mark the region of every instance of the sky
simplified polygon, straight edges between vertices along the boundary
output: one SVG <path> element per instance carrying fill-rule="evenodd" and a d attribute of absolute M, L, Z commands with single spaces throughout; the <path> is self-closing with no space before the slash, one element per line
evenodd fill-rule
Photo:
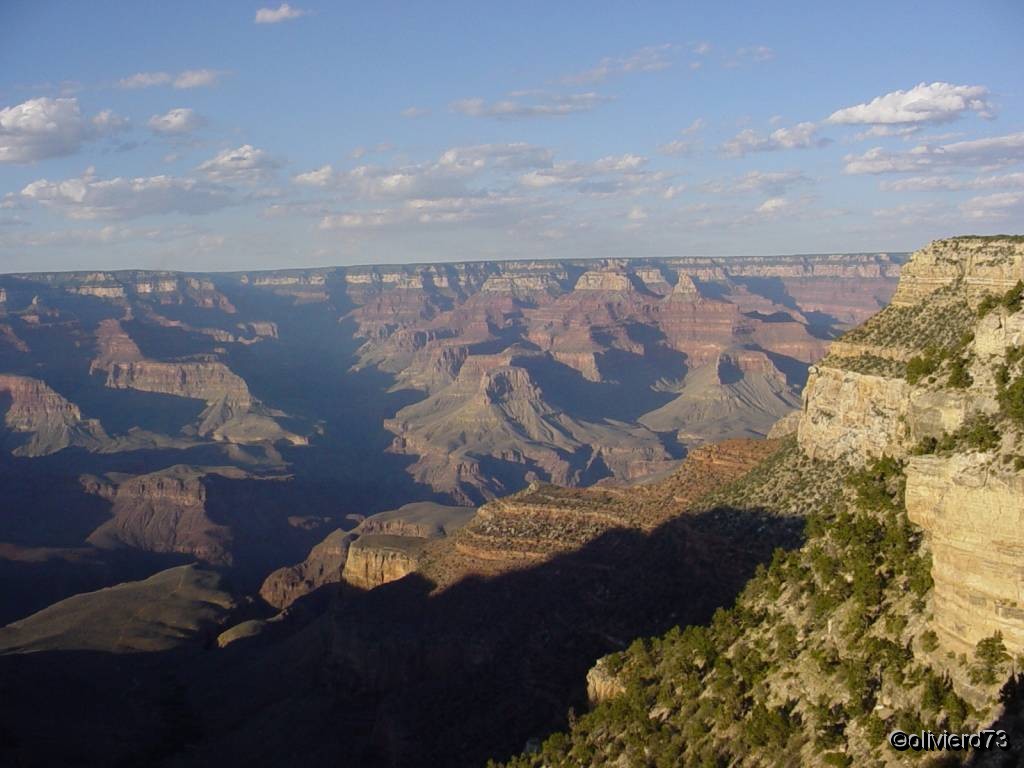
<path fill-rule="evenodd" d="M 912 250 L 945 235 L 1024 233 L 1024 5 L 1016 0 L 924 3 L 720 2 L 325 2 L 76 2 L 0 0 L 0 271 L 149 268 L 201 271 L 515 258 L 708 256 Z"/>

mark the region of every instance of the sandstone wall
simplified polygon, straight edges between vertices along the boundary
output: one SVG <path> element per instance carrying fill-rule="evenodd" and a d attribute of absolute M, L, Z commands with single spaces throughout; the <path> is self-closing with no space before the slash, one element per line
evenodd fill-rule
<path fill-rule="evenodd" d="M 934 582 L 934 627 L 945 649 L 972 657 L 977 642 L 999 630 L 1011 656 L 1024 652 L 1024 475 L 990 467 L 986 454 L 968 454 L 944 458 L 929 456 L 911 458 L 907 468 L 906 507 L 910 520 L 924 528 L 931 544 Z"/>
<path fill-rule="evenodd" d="M 830 367 L 812 366 L 803 394 L 802 417 L 797 431 L 798 441 L 805 454 L 816 459 L 844 459 L 860 465 L 870 457 L 901 451 L 909 439 L 906 419 L 909 408 L 909 386 L 905 380 L 853 372 Z"/>
<path fill-rule="evenodd" d="M 344 582 L 363 589 L 372 589 L 383 584 L 400 579 L 414 571 L 417 565 L 416 550 L 417 541 L 407 537 L 369 535 L 361 537 L 350 546 L 342 575 Z"/>
<path fill-rule="evenodd" d="M 966 238 L 935 241 L 913 254 L 911 260 L 902 270 L 898 287 L 891 303 L 898 305 L 913 305 L 938 289 L 961 281 L 968 298 L 974 302 L 988 293 L 1003 293 L 1024 277 L 1024 243 L 1011 239 Z"/>

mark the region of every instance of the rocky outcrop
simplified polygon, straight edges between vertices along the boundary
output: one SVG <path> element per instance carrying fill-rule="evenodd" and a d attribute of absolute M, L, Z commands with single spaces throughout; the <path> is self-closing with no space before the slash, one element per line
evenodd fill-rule
<path fill-rule="evenodd" d="M 797 433 L 802 415 L 800 411 L 794 411 L 778 420 L 772 426 L 767 435 L 767 439 L 774 440 L 781 439 Z"/>
<path fill-rule="evenodd" d="M 692 451 L 676 470 L 653 482 L 627 487 L 612 485 L 588 488 L 568 488 L 537 482 L 515 494 L 491 501 L 478 509 L 475 516 L 453 536 L 427 548 L 430 560 L 420 569 L 439 585 L 450 584 L 468 574 L 490 575 L 546 561 L 560 553 L 579 550 L 608 532 L 618 529 L 649 531 L 684 512 L 693 501 L 742 476 L 763 459 L 779 449 L 781 443 L 765 440 L 730 440 L 699 447 Z"/>
<path fill-rule="evenodd" d="M 690 445 L 736 437 L 764 436 L 779 418 L 796 409 L 799 404 L 797 391 L 764 353 L 748 350 L 728 350 L 706 365 L 689 372 L 678 392 L 678 396 L 663 406 L 641 416 L 639 422 L 658 432 L 674 431 L 679 442 Z"/>
<path fill-rule="evenodd" d="M 621 695 L 626 691 L 623 684 L 609 668 L 610 664 L 610 657 L 605 656 L 598 660 L 592 668 L 588 671 L 586 679 L 587 687 L 587 698 L 591 707 Z"/>
<path fill-rule="evenodd" d="M 838 342 L 822 365 L 812 368 L 804 394 L 798 437 L 801 448 L 811 458 L 837 459 L 855 465 L 885 454 L 906 460 L 906 508 L 910 520 L 925 529 L 932 551 L 934 625 L 944 650 L 972 657 L 978 641 L 999 631 L 1012 655 L 1024 651 L 1024 571 L 1019 564 L 1024 550 L 1020 516 L 1024 511 L 1024 476 L 1013 459 L 1018 450 L 1019 428 L 1001 416 L 996 371 L 1008 362 L 1008 351 L 1024 344 L 1024 312 L 997 305 L 980 318 L 972 307 L 985 295 L 1004 293 L 1024 277 L 1024 245 L 1019 238 L 994 237 L 940 240 L 915 253 L 904 270 L 892 306 L 852 333 L 853 343 Z M 951 386 L 949 369 L 936 362 L 930 374 L 913 377 L 913 385 L 900 372 L 912 355 L 922 356 L 933 345 L 969 371 L 969 385 Z M 968 441 L 949 438 L 978 413 L 997 420 L 997 447 L 981 453 Z M 940 455 L 913 455 L 912 447 L 926 446 L 922 438 L 944 439 Z M 865 362 L 875 373 L 858 370 Z M 1003 367 L 1004 377 L 1014 371 Z"/>
<path fill-rule="evenodd" d="M 416 478 L 468 505 L 524 486 L 530 473 L 539 473 L 555 482 L 578 485 L 592 462 L 605 467 L 605 473 L 627 480 L 666 467 L 671 458 L 657 437 L 645 428 L 608 420 L 593 422 L 577 419 L 549 404 L 530 371 L 505 356 L 492 356 L 489 366 L 482 356 L 466 360 L 452 384 L 424 400 L 401 410 L 394 419 L 385 420 L 385 427 L 397 435 L 391 450 L 420 456 L 408 470 Z M 480 468 L 485 462 L 491 470 Z"/>
<path fill-rule="evenodd" d="M 264 581 L 259 591 L 261 597 L 269 604 L 279 609 L 285 609 L 298 599 L 325 585 L 340 582 L 345 565 L 353 535 L 339 529 L 334 531 L 312 549 L 304 561 L 296 565 L 278 569 L 269 575 Z"/>
<path fill-rule="evenodd" d="M 416 537 L 380 535 L 374 534 L 361 536 L 350 545 L 342 576 L 346 583 L 361 589 L 372 589 L 386 583 L 400 579 L 416 570 L 419 551 L 426 540 Z"/>
<path fill-rule="evenodd" d="M 905 380 L 865 374 L 829 367 L 812 367 L 803 394 L 802 417 L 797 431 L 799 444 L 809 457 L 823 459 L 842 459 L 861 464 L 870 457 L 902 452 L 909 440 L 906 418 L 909 407 L 909 386 Z"/>
<path fill-rule="evenodd" d="M 213 361 L 163 362 L 146 360 L 131 362 L 115 362 L 110 365 L 106 382 L 109 387 L 116 389 L 133 389 L 201 400 L 210 403 L 225 401 L 233 405 L 244 406 L 253 403 L 246 382 L 221 362 Z"/>
<path fill-rule="evenodd" d="M 627 292 L 633 290 L 633 285 L 628 275 L 620 272 L 611 272 L 587 271 L 580 276 L 575 285 L 574 290 L 579 291 L 592 291 Z"/>
<path fill-rule="evenodd" d="M 1024 243 L 1021 238 L 991 237 L 961 237 L 935 241 L 925 248 L 916 252 L 901 273 L 899 286 L 892 298 L 892 304 L 906 306 L 918 303 L 941 288 L 961 284 L 964 293 L 973 304 L 987 294 L 1005 292 L 1024 276 Z"/>
<path fill-rule="evenodd" d="M 208 470 L 180 465 L 157 472 L 128 479 L 118 484 L 113 497 L 112 517 L 89 536 L 88 542 L 100 548 L 130 547 L 147 551 L 184 553 L 213 564 L 227 565 L 232 562 L 231 547 L 233 536 L 230 528 L 211 519 L 206 510 Z M 230 477 L 244 477 L 243 471 L 225 468 L 212 471 Z"/>
<path fill-rule="evenodd" d="M 923 456 L 911 458 L 906 469 L 906 508 L 911 521 L 923 527 L 931 544 L 934 582 L 933 623 L 945 649 L 972 657 L 976 643 L 998 631 L 1012 656 L 1024 651 L 1024 474 L 995 466 L 987 454 L 969 454 L 944 457 Z"/>
<path fill-rule="evenodd" d="M 6 448 L 18 456 L 43 456 L 74 446 L 95 450 L 104 446 L 109 439 L 98 421 L 83 419 L 80 409 L 43 382 L 29 377 L 0 374 L 0 408 L 5 408 L 4 425 L 10 433 L 3 441 Z"/>

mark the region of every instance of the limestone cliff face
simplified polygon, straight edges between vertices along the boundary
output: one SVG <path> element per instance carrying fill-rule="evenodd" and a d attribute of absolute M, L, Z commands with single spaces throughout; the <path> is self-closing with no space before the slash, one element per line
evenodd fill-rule
<path fill-rule="evenodd" d="M 947 649 L 971 656 L 978 641 L 1000 630 L 1011 654 L 1024 650 L 1024 474 L 995 468 L 986 454 L 968 454 L 943 458 L 928 456 L 911 458 L 907 467 L 906 508 L 911 521 L 925 528 L 932 547 L 934 590 L 934 627 Z"/>
<path fill-rule="evenodd" d="M 942 288 L 962 281 L 964 291 L 973 302 L 988 293 L 1002 293 L 1012 287 L 1024 274 L 1024 241 L 1008 238 L 968 238 L 935 241 L 925 248 L 916 252 L 901 273 L 898 288 L 891 302 L 896 305 L 912 305 Z"/>
<path fill-rule="evenodd" d="M 624 693 L 625 688 L 621 681 L 609 669 L 609 657 L 601 657 L 588 672 L 586 677 L 587 687 L 587 698 L 592 707 L 604 701 L 609 700 Z"/>
<path fill-rule="evenodd" d="M 212 361 L 180 362 L 136 361 L 111 364 L 108 374 L 107 386 L 117 389 L 135 389 L 203 400 L 209 403 L 225 400 L 237 405 L 247 405 L 251 403 L 251 396 L 243 379 L 232 372 L 223 363 Z"/>
<path fill-rule="evenodd" d="M 852 340 L 839 342 L 820 365 L 812 368 L 804 394 L 797 439 L 804 452 L 812 458 L 837 459 L 856 465 L 883 454 L 906 459 L 906 507 L 910 520 L 924 528 L 932 550 L 934 589 L 934 625 L 944 651 L 972 656 L 977 642 L 999 630 L 1011 655 L 1024 651 L 1024 519 L 1024 472 L 1013 468 L 1020 451 L 1021 429 L 1000 413 L 997 374 L 1008 377 L 1018 371 L 1008 351 L 1024 346 L 1024 311 L 998 305 L 979 319 L 976 308 L 984 295 L 1002 295 L 1024 277 L 1024 244 L 1012 238 L 960 238 L 934 243 L 915 253 L 901 275 L 892 306 L 851 333 Z M 912 455 L 923 439 L 952 435 L 969 420 L 983 415 L 995 420 L 996 444 L 984 452 L 956 439 L 938 455 Z M 910 383 L 904 375 L 906 361 L 933 345 L 969 372 L 970 386 L 952 386 L 948 363 L 939 363 Z"/>
<path fill-rule="evenodd" d="M 207 497 L 206 472 L 202 469 L 180 465 L 157 472 L 131 478 L 118 486 L 113 501 L 112 518 L 91 534 L 88 541 L 99 548 L 131 547 L 147 551 L 186 553 L 206 562 L 225 565 L 232 564 L 230 549 L 232 538 L 231 529 L 215 522 L 208 516 L 206 507 Z M 238 474 L 228 469 L 228 474 Z"/>
<path fill-rule="evenodd" d="M 799 443 L 808 457 L 822 459 L 846 459 L 860 464 L 869 457 L 890 453 L 907 442 L 906 416 L 909 406 L 909 387 L 905 380 L 858 373 L 830 367 L 812 367 L 803 396 L 803 414 L 797 431 Z"/>
<path fill-rule="evenodd" d="M 356 540 L 349 549 L 342 576 L 343 580 L 350 585 L 364 589 L 372 589 L 383 584 L 400 579 L 417 569 L 417 551 L 426 540 L 407 536 L 365 535 Z"/>
<path fill-rule="evenodd" d="M 803 395 L 802 416 L 798 431 L 799 443 L 809 456 L 861 463 L 871 457 L 886 454 L 901 457 L 923 437 L 937 437 L 957 430 L 971 411 L 993 412 L 996 408 L 992 365 L 1024 337 L 1024 314 L 1012 317 L 1000 308 L 979 322 L 973 308 L 984 295 L 1005 292 L 1024 276 L 1024 245 L 1010 239 L 960 238 L 935 242 L 914 253 L 902 273 L 891 307 L 832 345 L 826 358 L 811 369 Z M 955 346 L 949 337 L 969 332 L 975 337 L 965 348 L 974 382 L 969 392 L 935 385 L 926 380 L 910 386 L 902 372 L 904 364 L 930 346 Z"/>
<path fill-rule="evenodd" d="M 353 536 L 339 529 L 331 533 L 320 543 L 314 547 L 304 561 L 296 565 L 281 568 L 271 573 L 265 580 L 260 589 L 260 596 L 269 604 L 280 609 L 286 608 L 298 599 L 325 585 L 340 582 Z"/>
<path fill-rule="evenodd" d="M 2 424 L 13 434 L 3 442 L 18 456 L 44 456 L 74 445 L 97 450 L 108 438 L 98 421 L 84 419 L 78 407 L 63 397 L 41 380 L 23 376 L 0 375 L 0 409 L 6 409 Z"/>

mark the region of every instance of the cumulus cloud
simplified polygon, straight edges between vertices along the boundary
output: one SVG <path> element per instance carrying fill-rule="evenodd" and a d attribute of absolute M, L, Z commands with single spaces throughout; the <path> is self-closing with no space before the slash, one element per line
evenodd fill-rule
<path fill-rule="evenodd" d="M 766 135 L 762 135 L 751 129 L 744 130 L 723 144 L 723 150 L 731 156 L 738 157 L 754 152 L 774 151 L 788 149 L 796 149 L 819 148 L 831 143 L 831 140 L 818 135 L 818 126 L 811 122 L 802 122 L 790 128 L 779 128 Z"/>
<path fill-rule="evenodd" d="M 279 163 L 264 150 L 255 148 L 251 145 L 247 144 L 237 148 L 224 150 L 200 165 L 197 169 L 212 181 L 223 183 L 254 183 L 266 180 L 275 169 L 279 167 Z"/>
<path fill-rule="evenodd" d="M 1000 136 L 938 145 L 923 144 L 904 152 L 891 152 L 879 147 L 873 148 L 860 155 L 849 155 L 845 157 L 844 171 L 849 174 L 880 174 L 889 173 L 926 172 L 934 169 L 969 168 L 989 169 L 1024 161 L 1024 132 Z"/>
<path fill-rule="evenodd" d="M 21 196 L 25 199 L 56 210 L 69 218 L 79 220 L 114 219 L 127 219 L 150 215 L 172 213 L 202 214 L 223 208 L 232 202 L 227 189 L 193 179 L 163 176 L 99 179 L 90 168 L 82 177 L 56 181 L 43 179 L 30 183 L 21 190 Z"/>
<path fill-rule="evenodd" d="M 329 164 L 315 170 L 296 175 L 292 180 L 297 184 L 316 187 L 337 187 L 354 198 L 370 200 L 405 198 L 434 198 L 467 195 L 466 182 L 477 175 L 493 170 L 520 170 L 549 167 L 552 163 L 551 150 L 524 143 L 508 143 L 465 146 L 448 149 L 434 161 L 395 167 L 362 165 L 347 171 L 338 171 Z"/>
<path fill-rule="evenodd" d="M 215 85 L 222 73 L 216 70 L 206 69 L 187 70 L 175 75 L 165 72 L 141 72 L 119 80 L 118 87 L 125 89 L 136 89 L 170 85 L 177 89 L 188 89 Z"/>
<path fill-rule="evenodd" d="M 329 163 L 315 170 L 295 175 L 292 180 L 297 184 L 309 186 L 326 186 L 332 183 L 336 177 L 333 167 Z"/>
<path fill-rule="evenodd" d="M 627 56 L 621 57 L 605 57 L 595 66 L 582 72 L 561 78 L 562 83 L 568 85 L 586 85 L 602 82 L 612 76 L 631 73 L 661 71 L 671 66 L 670 55 L 675 46 L 667 44 L 644 47 Z"/>
<path fill-rule="evenodd" d="M 756 210 L 757 214 L 768 214 L 773 215 L 785 211 L 792 207 L 792 202 L 782 197 L 774 197 L 766 200 L 760 204 Z"/>
<path fill-rule="evenodd" d="M 989 91 L 984 86 L 958 85 L 942 82 L 936 82 L 931 84 L 922 83 L 906 91 L 899 90 L 877 97 L 871 101 L 837 110 L 826 121 L 835 124 L 874 125 L 908 125 L 950 122 L 970 112 L 975 112 L 984 117 L 992 117 L 993 107 L 989 100 Z"/>
<path fill-rule="evenodd" d="M 182 72 L 174 79 L 173 86 L 177 89 L 188 89 L 200 87 L 205 87 L 215 85 L 221 74 L 217 71 L 208 69 L 201 69 L 199 70 L 190 70 Z"/>
<path fill-rule="evenodd" d="M 204 125 L 205 120 L 190 108 L 175 108 L 162 115 L 152 115 L 147 124 L 153 132 L 166 135 L 179 135 L 191 133 Z"/>
<path fill-rule="evenodd" d="M 462 114 L 473 117 L 485 117 L 501 119 L 514 119 L 544 117 L 560 117 L 594 110 L 599 106 L 613 99 L 593 92 L 573 94 L 553 94 L 541 92 L 522 92 L 515 94 L 510 94 L 508 98 L 493 102 L 488 102 L 480 98 L 463 99 L 450 104 L 453 110 Z"/>
<path fill-rule="evenodd" d="M 262 24 L 274 24 L 290 20 L 296 19 L 309 14 L 309 11 L 296 8 L 287 3 L 283 3 L 277 8 L 261 8 L 257 10 L 253 23 Z"/>
<path fill-rule="evenodd" d="M 129 121 L 108 110 L 102 111 L 88 121 L 82 114 L 76 98 L 42 98 L 27 100 L 16 106 L 0 109 L 0 163 L 29 163 L 48 158 L 70 155 L 77 151 L 85 141 L 111 135 L 126 128 Z"/>
<path fill-rule="evenodd" d="M 625 194 L 634 195 L 649 193 L 666 194 L 664 183 L 671 178 L 669 174 L 645 170 L 649 159 L 640 155 L 627 154 L 619 156 L 608 156 L 593 162 L 568 162 L 554 163 L 550 167 L 533 170 L 520 176 L 519 183 L 523 187 L 536 190 L 555 188 L 568 188 L 581 193 L 596 196 L 605 196 Z"/>

